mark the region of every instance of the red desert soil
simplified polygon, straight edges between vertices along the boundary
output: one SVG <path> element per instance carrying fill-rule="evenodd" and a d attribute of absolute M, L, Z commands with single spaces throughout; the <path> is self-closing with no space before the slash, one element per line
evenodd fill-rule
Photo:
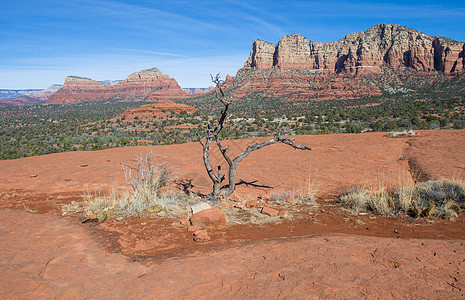
<path fill-rule="evenodd" d="M 259 188 L 243 184 L 238 186 L 238 196 L 254 198 L 284 191 L 298 191 L 308 178 L 319 185 L 319 208 L 304 219 L 260 226 L 237 225 L 210 232 L 211 239 L 208 243 L 196 244 L 189 233 L 173 219 L 131 218 L 121 222 L 110 221 L 99 225 L 81 224 L 79 217 L 61 217 L 59 204 L 82 200 L 82 191 L 104 190 L 125 185 L 120 163 L 130 163 L 134 157 L 152 151 L 160 162 L 167 161 L 181 180 L 192 180 L 194 191 L 209 192 L 210 185 L 202 165 L 201 146 L 195 143 L 181 145 L 123 148 L 92 152 L 72 152 L 0 162 L 0 298 L 199 298 L 271 298 L 418 298 L 464 298 L 465 218 L 461 216 L 455 223 L 439 220 L 421 221 L 406 217 L 396 219 L 368 216 L 352 216 L 335 203 L 324 199 L 333 199 L 345 189 L 354 185 L 382 183 L 395 186 L 400 180 L 410 180 L 409 163 L 416 178 L 451 177 L 465 179 L 465 131 L 421 131 L 418 137 L 388 138 L 382 133 L 312 136 L 296 136 L 296 142 L 312 147 L 313 151 L 297 151 L 285 145 L 274 145 L 251 154 L 240 166 L 237 179 L 273 187 L 273 189 Z M 231 151 L 237 153 L 249 143 L 249 139 L 245 141 L 229 141 Z M 24 205 L 29 209 L 39 213 L 26 213 Z"/>

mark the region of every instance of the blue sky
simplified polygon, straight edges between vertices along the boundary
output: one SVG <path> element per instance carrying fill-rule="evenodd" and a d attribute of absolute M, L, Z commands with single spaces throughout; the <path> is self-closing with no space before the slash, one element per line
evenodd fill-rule
<path fill-rule="evenodd" d="M 465 43 L 465 1 L 312 1 L 262 1 L 254 0 L 208 1 L 88 0 L 0 0 L 0 89 L 45 88 L 55 83 L 63 83 L 66 76 L 73 75 L 88 77 L 95 80 L 124 79 L 133 72 L 154 67 L 175 78 L 182 87 L 206 87 L 210 85 L 209 73 L 235 74 L 243 65 L 249 55 L 253 39 L 259 38 L 276 44 L 283 35 L 299 33 L 313 41 L 327 42 L 337 40 L 349 33 L 365 30 L 371 26 L 380 23 L 395 23 L 416 29 L 433 36 L 446 36 Z"/>

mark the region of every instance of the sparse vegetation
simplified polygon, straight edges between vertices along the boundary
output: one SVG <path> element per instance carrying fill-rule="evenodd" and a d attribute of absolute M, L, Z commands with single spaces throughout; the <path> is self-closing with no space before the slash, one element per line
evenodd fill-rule
<path fill-rule="evenodd" d="M 273 136 L 279 128 L 285 128 L 289 135 L 316 134 L 351 133 L 378 131 L 383 132 L 398 132 L 413 130 L 438 129 L 465 129 L 465 102 L 463 91 L 465 75 L 449 78 L 438 77 L 433 86 L 423 83 L 421 78 L 412 77 L 408 82 L 409 93 L 400 92 L 396 93 L 387 92 L 380 96 L 355 99 L 316 100 L 311 98 L 296 98 L 290 101 L 258 93 L 247 95 L 242 99 L 234 99 L 223 128 L 219 135 L 220 139 L 236 139 L 259 136 Z M 6 108 L 0 109 L 0 159 L 11 159 L 59 152 L 97 150 L 125 146 L 175 144 L 196 141 L 197 135 L 206 132 L 209 123 L 215 122 L 210 112 L 219 112 L 222 108 L 214 93 L 210 93 L 203 96 L 175 101 L 192 105 L 199 109 L 194 113 L 168 114 L 162 118 L 156 116 L 120 115 L 126 110 L 139 107 L 147 102 L 121 102 L 89 103 L 70 105 L 54 105 Z M 225 92 L 226 97 L 231 96 L 228 88 Z"/>
<path fill-rule="evenodd" d="M 150 215 L 163 216 L 170 214 L 186 213 L 189 209 L 190 205 L 200 200 L 193 195 L 187 196 L 179 191 L 172 188 L 173 176 L 166 163 L 158 164 L 152 164 L 151 152 L 145 156 L 137 158 L 137 166 L 131 166 L 122 164 L 127 182 L 131 187 L 131 191 L 129 191 L 119 193 L 114 190 L 106 193 L 100 192 L 91 193 L 87 192 L 83 194 L 84 204 L 82 205 L 76 202 L 62 206 L 63 213 L 74 212 L 81 212 L 88 216 L 92 216 L 102 222 L 108 219 L 113 218 L 143 215 L 145 214 Z"/>
<path fill-rule="evenodd" d="M 369 212 L 385 216 L 394 216 L 402 213 L 407 214 L 413 217 L 441 217 L 450 220 L 454 220 L 465 206 L 465 186 L 463 182 L 457 180 L 443 179 L 438 180 L 432 180 L 409 186 L 401 186 L 396 190 L 387 188 L 381 185 L 377 187 L 356 187 L 347 191 L 340 199 L 344 204 L 348 206 L 356 213 Z"/>

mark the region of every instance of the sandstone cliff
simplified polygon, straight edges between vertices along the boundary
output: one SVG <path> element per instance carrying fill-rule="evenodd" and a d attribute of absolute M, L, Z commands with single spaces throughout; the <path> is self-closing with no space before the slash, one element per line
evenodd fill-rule
<path fill-rule="evenodd" d="M 97 101 L 112 99 L 123 101 L 131 101 L 138 100 L 155 101 L 161 99 L 172 99 L 183 98 L 187 96 L 174 78 L 164 74 L 156 68 L 152 68 L 131 74 L 128 78 L 121 82 L 114 84 L 104 85 L 96 81 L 87 78 L 72 76 L 67 77 L 63 87 L 55 93 L 49 97 L 48 104 L 73 104 L 82 102 Z"/>
<path fill-rule="evenodd" d="M 298 34 L 284 36 L 276 45 L 259 40 L 254 40 L 249 58 L 243 67 L 257 70 L 274 68 L 284 70 L 298 69 L 321 70 L 337 73 L 343 72 L 350 73 L 380 73 L 380 66 L 388 66 L 394 68 L 411 68 L 415 70 L 426 71 L 435 70 L 446 73 L 455 73 L 465 70 L 465 62 L 464 57 L 465 45 L 447 38 L 439 37 L 432 37 L 413 29 L 398 25 L 386 24 L 380 24 L 372 27 L 364 32 L 352 33 L 335 42 L 330 42 L 325 44 L 311 41 Z"/>
<path fill-rule="evenodd" d="M 352 33 L 335 42 L 323 43 L 311 41 L 298 34 L 284 36 L 276 45 L 260 40 L 254 40 L 250 54 L 243 69 L 239 70 L 232 82 L 226 81 L 226 87 L 233 88 L 231 92 L 232 98 L 245 99 L 250 95 L 261 95 L 278 98 L 282 101 L 292 101 L 298 99 L 325 100 L 332 99 L 347 99 L 381 95 L 383 92 L 402 88 L 407 77 L 429 78 L 462 74 L 465 70 L 464 58 L 465 44 L 442 37 L 432 37 L 413 29 L 397 25 L 379 24 L 363 32 Z"/>
<path fill-rule="evenodd" d="M 110 91 L 110 87 L 102 85 L 96 81 L 88 78 L 73 76 L 68 76 L 65 80 L 63 87 L 55 93 L 50 96 L 48 100 L 48 104 L 73 104 L 82 102 L 93 101 L 102 101 L 115 95 Z"/>

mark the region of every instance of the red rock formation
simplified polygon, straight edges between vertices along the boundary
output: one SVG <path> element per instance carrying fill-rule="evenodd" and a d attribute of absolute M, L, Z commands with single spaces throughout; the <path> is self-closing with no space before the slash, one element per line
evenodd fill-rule
<path fill-rule="evenodd" d="M 226 228 L 227 224 L 223 211 L 217 207 L 214 207 L 209 209 L 203 210 L 192 215 L 190 221 L 193 225 L 203 229 L 219 229 Z"/>
<path fill-rule="evenodd" d="M 206 94 L 214 90 L 216 88 L 212 86 L 211 86 L 207 88 L 183 88 L 183 91 L 187 94 L 185 95 L 196 97 L 194 96 L 198 96 Z"/>
<path fill-rule="evenodd" d="M 102 85 L 96 81 L 92 80 L 92 79 L 74 76 L 70 76 L 66 78 L 63 88 L 62 88 L 55 93 L 50 96 L 48 102 L 50 104 L 73 104 L 82 102 L 95 101 L 102 101 L 115 95 L 110 91 L 110 87 Z"/>
<path fill-rule="evenodd" d="M 131 74 L 128 78 L 121 83 L 116 84 L 112 89 L 117 92 L 118 97 L 134 99 L 143 99 L 145 98 L 149 101 L 155 101 L 164 98 L 174 99 L 183 98 L 187 96 L 175 79 L 169 76 L 164 74 L 157 68 L 151 68 L 153 69 L 145 70 Z"/>
<path fill-rule="evenodd" d="M 401 72 L 406 70 L 421 71 L 421 74 L 411 76 L 427 77 L 432 75 L 437 76 L 438 71 L 448 75 L 465 71 L 465 44 L 441 37 L 432 37 L 415 30 L 398 25 L 380 24 L 372 27 L 364 32 L 352 33 L 337 41 L 324 44 L 311 41 L 298 34 L 284 36 L 276 45 L 260 40 L 254 40 L 250 54 L 243 69 L 239 70 L 233 81 L 226 80 L 226 88 L 235 86 L 233 94 L 236 99 L 255 93 L 261 93 L 266 96 L 275 97 L 290 101 L 301 98 L 316 100 L 339 99 L 347 99 L 381 95 L 380 87 L 362 78 L 371 77 L 376 78 L 382 76 L 386 67 Z"/>
<path fill-rule="evenodd" d="M 121 117 L 124 116 L 127 121 L 132 121 L 136 117 L 139 119 L 146 119 L 163 118 L 173 113 L 178 114 L 183 111 L 187 111 L 188 113 L 192 113 L 196 111 L 195 108 L 184 104 L 180 104 L 166 99 L 164 100 L 159 100 L 151 104 L 144 105 L 138 108 L 133 109 L 125 111 Z"/>
<path fill-rule="evenodd" d="M 86 78 L 71 76 L 66 78 L 63 88 L 50 96 L 48 104 L 71 104 L 83 102 L 106 100 L 112 98 L 118 100 L 124 101 L 141 100 L 154 101 L 167 98 L 170 99 L 184 98 L 187 96 L 183 91 L 174 78 L 164 74 L 156 68 L 150 69 L 131 74 L 127 79 L 114 85 L 103 85 L 96 81 Z"/>
<path fill-rule="evenodd" d="M 342 72 L 354 73 L 365 72 L 366 68 L 373 69 L 372 72 L 380 72 L 380 66 L 388 66 L 394 68 L 402 67 L 425 71 L 435 70 L 447 73 L 459 72 L 465 70 L 464 57 L 464 43 L 460 43 L 447 38 L 429 36 L 416 30 L 398 25 L 380 24 L 372 27 L 364 32 L 352 33 L 335 42 L 330 42 L 325 44 L 311 41 L 298 34 L 283 36 L 277 46 L 260 40 L 254 40 L 250 55 L 243 67 L 258 70 L 275 68 L 285 70 L 301 69 L 324 70 L 337 73 Z"/>

